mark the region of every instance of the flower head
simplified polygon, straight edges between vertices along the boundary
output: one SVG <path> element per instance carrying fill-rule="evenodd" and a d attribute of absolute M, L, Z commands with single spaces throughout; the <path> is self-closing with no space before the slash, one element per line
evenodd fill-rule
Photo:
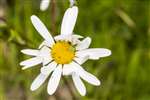
<path fill-rule="evenodd" d="M 31 16 L 31 20 L 35 28 L 44 39 L 44 42 L 39 46 L 39 50 L 28 49 L 22 50 L 22 53 L 29 55 L 34 56 L 34 57 L 28 60 L 21 62 L 20 64 L 24 66 L 26 66 L 22 68 L 25 69 L 33 66 L 39 64 L 44 64 L 41 68 L 41 72 L 33 82 L 31 86 L 31 90 L 35 90 L 41 86 L 51 73 L 53 73 L 52 74 L 48 83 L 48 85 L 47 89 L 49 94 L 51 95 L 55 92 L 57 88 L 62 75 L 71 75 L 74 83 L 76 87 L 80 94 L 84 96 L 86 93 L 86 89 L 81 79 L 82 79 L 93 85 L 97 86 L 100 85 L 100 81 L 93 75 L 84 70 L 81 65 L 82 64 L 89 59 L 94 60 L 98 60 L 99 58 L 109 56 L 111 53 L 111 51 L 107 49 L 101 48 L 89 48 L 91 42 L 91 38 L 87 37 L 81 41 L 80 39 L 84 37 L 77 35 L 73 35 L 73 30 L 75 25 L 78 13 L 78 8 L 75 6 L 72 7 L 67 9 L 64 15 L 61 27 L 61 34 L 53 38 L 42 22 L 41 22 L 39 18 L 35 16 L 36 15 Z"/>

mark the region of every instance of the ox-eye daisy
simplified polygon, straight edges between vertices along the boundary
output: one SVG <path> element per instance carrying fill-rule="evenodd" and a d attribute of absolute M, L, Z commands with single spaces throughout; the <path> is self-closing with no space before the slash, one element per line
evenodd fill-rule
<path fill-rule="evenodd" d="M 77 35 L 73 35 L 73 31 L 76 21 L 78 12 L 78 8 L 75 6 L 72 7 L 67 9 L 67 10 L 64 15 L 61 27 L 61 34 L 53 38 L 39 18 L 35 16 L 36 15 L 31 16 L 31 20 L 35 28 L 44 39 L 44 42 L 39 46 L 39 50 L 28 49 L 22 50 L 22 53 L 33 56 L 35 57 L 20 63 L 23 67 L 23 69 L 25 69 L 41 63 L 43 64 L 43 67 L 41 67 L 41 72 L 33 82 L 31 86 L 31 90 L 35 90 L 41 86 L 51 73 L 53 73 L 52 74 L 48 83 L 47 92 L 51 95 L 55 92 L 58 86 L 60 79 L 62 75 L 71 75 L 74 83 L 77 89 L 83 97 L 86 93 L 86 89 L 81 79 L 82 79 L 93 85 L 97 86 L 100 85 L 100 81 L 93 75 L 84 70 L 81 66 L 81 64 L 82 64 L 89 59 L 96 60 L 102 57 L 110 56 L 111 52 L 111 51 L 107 49 L 101 48 L 89 48 L 91 42 L 91 38 L 89 37 L 86 38 L 81 41 L 79 39 L 84 37 Z"/>

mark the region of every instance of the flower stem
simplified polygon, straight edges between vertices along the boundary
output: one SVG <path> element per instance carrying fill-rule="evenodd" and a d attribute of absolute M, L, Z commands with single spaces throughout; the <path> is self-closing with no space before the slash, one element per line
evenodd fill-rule
<path fill-rule="evenodd" d="M 68 90 L 70 93 L 72 97 L 72 100 L 77 100 L 77 99 L 72 89 L 71 85 L 70 85 L 68 80 L 64 77 L 62 77 L 64 82 L 66 85 L 68 89 Z"/>

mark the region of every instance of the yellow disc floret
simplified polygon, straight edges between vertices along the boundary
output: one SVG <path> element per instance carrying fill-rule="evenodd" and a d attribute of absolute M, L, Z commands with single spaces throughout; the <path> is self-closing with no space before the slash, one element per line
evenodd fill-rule
<path fill-rule="evenodd" d="M 52 47 L 51 53 L 52 57 L 56 63 L 57 62 L 59 64 L 66 64 L 70 63 L 73 59 L 75 55 L 75 49 L 69 42 L 63 41 L 59 41 L 55 43 Z"/>

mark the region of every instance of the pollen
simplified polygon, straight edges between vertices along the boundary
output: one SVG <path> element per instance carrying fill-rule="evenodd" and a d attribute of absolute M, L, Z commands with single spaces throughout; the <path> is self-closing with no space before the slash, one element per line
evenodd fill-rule
<path fill-rule="evenodd" d="M 56 63 L 61 64 L 66 64 L 70 63 L 73 59 L 75 55 L 75 49 L 69 42 L 63 41 L 59 41 L 55 43 L 52 47 L 51 53 L 52 57 Z"/>

